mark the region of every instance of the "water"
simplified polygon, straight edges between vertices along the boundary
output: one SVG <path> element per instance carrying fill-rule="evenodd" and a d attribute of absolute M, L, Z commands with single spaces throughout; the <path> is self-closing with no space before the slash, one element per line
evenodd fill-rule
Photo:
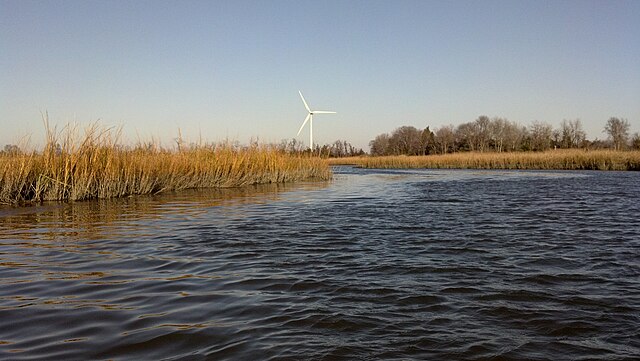
<path fill-rule="evenodd" d="M 640 358 L 640 173 L 596 172 L 437 171 L 382 171 L 338 168 L 333 182 L 183 192 L 175 194 L 0 210 L 0 359 L 23 360 L 112 360 L 339 359 L 582 360 L 631 360 Z"/>

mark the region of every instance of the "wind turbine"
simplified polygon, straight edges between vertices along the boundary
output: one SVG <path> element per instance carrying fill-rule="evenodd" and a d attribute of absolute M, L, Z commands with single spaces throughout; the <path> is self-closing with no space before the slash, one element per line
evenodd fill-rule
<path fill-rule="evenodd" d="M 297 134 L 298 135 L 299 135 L 306 124 L 308 120 L 309 122 L 310 134 L 310 148 L 313 153 L 313 127 L 312 123 L 314 114 L 334 114 L 337 112 L 331 111 L 312 111 L 305 100 L 300 90 L 299 92 L 300 96 L 305 107 L 308 112 L 308 114 L 301 126 Z"/>

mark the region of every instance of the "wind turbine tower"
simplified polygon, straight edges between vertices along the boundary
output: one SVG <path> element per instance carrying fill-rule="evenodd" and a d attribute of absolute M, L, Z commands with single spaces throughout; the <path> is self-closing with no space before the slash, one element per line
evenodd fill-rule
<path fill-rule="evenodd" d="M 308 112 L 308 114 L 301 126 L 297 134 L 298 136 L 308 121 L 310 130 L 310 148 L 313 152 L 314 147 L 313 140 L 313 114 L 334 114 L 337 112 L 331 111 L 321 111 L 311 110 L 301 92 L 299 91 L 300 96 L 305 107 Z"/>

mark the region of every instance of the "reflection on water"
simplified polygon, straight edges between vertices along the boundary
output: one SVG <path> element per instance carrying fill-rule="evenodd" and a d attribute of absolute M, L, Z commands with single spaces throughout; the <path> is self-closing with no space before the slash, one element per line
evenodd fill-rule
<path fill-rule="evenodd" d="M 67 203 L 48 203 L 44 205 L 21 208 L 0 205 L 0 238 L 16 237 L 27 240 L 51 241 L 57 239 L 71 240 L 104 239 L 118 235 L 127 236 L 153 224 L 171 220 L 188 219 L 196 219 L 211 207 L 218 207 L 235 211 L 240 210 L 239 206 L 258 205 L 276 201 L 286 192 L 303 192 L 322 189 L 328 186 L 327 182 L 312 182 L 295 184 L 272 184 L 256 185 L 238 188 L 200 189 L 163 193 L 158 195 L 138 196 L 114 199 Z"/>
<path fill-rule="evenodd" d="M 198 190 L 152 196 L 17 208 L 0 208 L 0 320 L 0 359 L 465 359 L 634 359 L 640 352 L 638 333 L 640 306 L 640 186 L 638 173 L 420 170 L 367 170 L 339 167 L 332 183 L 257 186 L 238 189 Z"/>

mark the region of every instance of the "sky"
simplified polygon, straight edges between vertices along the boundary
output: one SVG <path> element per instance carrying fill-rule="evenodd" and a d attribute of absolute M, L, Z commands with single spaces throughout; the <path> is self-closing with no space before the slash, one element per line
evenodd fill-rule
<path fill-rule="evenodd" d="M 314 141 L 325 145 L 341 138 L 364 150 L 375 136 L 405 125 L 432 129 L 476 120 L 481 115 L 504 117 L 524 125 L 543 120 L 557 127 L 563 119 L 580 119 L 589 139 L 605 139 L 604 124 L 612 116 L 628 119 L 632 132 L 640 131 L 640 1 L 539 0 L 519 1 L 338 0 L 334 1 L 278 0 L 184 1 L 0 0 L 0 146 L 28 138 L 36 145 L 45 138 L 41 113 L 48 112 L 50 124 L 60 127 L 72 122 L 83 126 L 97 121 L 107 127 L 122 127 L 124 142 L 156 140 L 169 145 L 180 132 L 187 141 L 223 141 L 276 143 L 293 137 L 308 144 L 308 129 L 295 136 L 307 113 L 297 93 L 301 89 L 311 108 L 338 112 L 314 117 Z"/>

